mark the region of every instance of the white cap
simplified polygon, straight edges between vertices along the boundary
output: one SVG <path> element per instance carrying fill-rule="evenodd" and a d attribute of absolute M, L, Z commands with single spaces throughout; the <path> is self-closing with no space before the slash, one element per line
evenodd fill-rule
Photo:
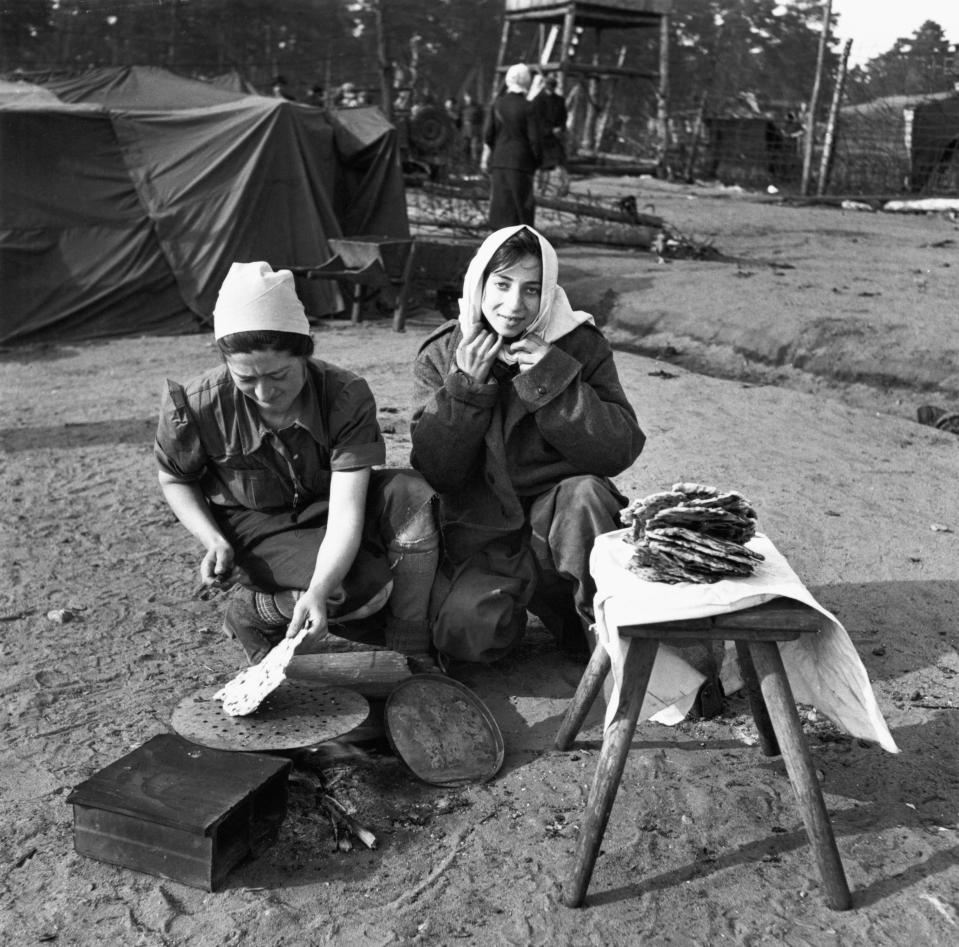
<path fill-rule="evenodd" d="M 295 291 L 293 274 L 288 270 L 273 271 L 269 264 L 263 261 L 246 263 L 234 262 L 221 286 L 214 309 L 214 334 L 216 339 L 239 332 L 267 330 L 310 335 L 310 326 L 303 306 Z"/>

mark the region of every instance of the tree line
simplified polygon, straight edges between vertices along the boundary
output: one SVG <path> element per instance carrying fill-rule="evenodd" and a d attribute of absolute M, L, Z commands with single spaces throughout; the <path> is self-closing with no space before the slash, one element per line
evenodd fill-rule
<path fill-rule="evenodd" d="M 266 92 L 275 76 L 282 75 L 297 98 L 316 85 L 329 89 L 348 81 L 367 88 L 379 102 L 386 73 L 394 86 L 407 85 L 416 101 L 441 101 L 467 90 L 485 102 L 493 90 L 504 3 L 500 0 L 2 0 L 0 24 L 0 70 L 5 74 L 73 70 L 106 65 L 158 65 L 189 77 L 210 78 L 234 71 L 252 85 Z M 700 111 L 722 114 L 796 106 L 807 101 L 813 84 L 824 5 L 818 0 L 674 0 L 669 43 L 669 109 L 672 114 Z M 939 92 L 951 89 L 959 74 L 955 50 L 938 24 L 928 20 L 885 52 L 850 71 L 845 99 L 852 104 L 885 95 Z M 652 57 L 659 40 L 655 31 L 610 31 L 601 37 L 585 36 L 581 54 Z M 655 86 L 651 81 L 630 100 L 636 109 L 655 115 Z M 826 89 L 839 61 L 838 42 L 832 41 L 825 56 Z M 536 56 L 535 40 L 512 52 L 512 60 Z"/>

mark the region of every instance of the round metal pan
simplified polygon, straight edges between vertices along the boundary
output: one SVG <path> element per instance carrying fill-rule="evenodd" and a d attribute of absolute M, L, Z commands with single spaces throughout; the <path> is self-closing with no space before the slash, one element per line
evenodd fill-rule
<path fill-rule="evenodd" d="M 417 777 L 432 785 L 453 786 L 482 782 L 493 777 L 501 768 L 504 757 L 504 741 L 498 724 L 486 705 L 466 686 L 447 677 L 434 674 L 423 674 L 409 678 L 398 685 L 387 700 L 384 711 L 387 739 L 395 753 Z"/>

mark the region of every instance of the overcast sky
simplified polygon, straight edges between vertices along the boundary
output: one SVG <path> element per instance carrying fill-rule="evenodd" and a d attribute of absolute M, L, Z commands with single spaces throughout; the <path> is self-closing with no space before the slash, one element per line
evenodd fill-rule
<path fill-rule="evenodd" d="M 887 51 L 899 37 L 911 37 L 927 19 L 936 22 L 942 27 L 948 41 L 954 44 L 959 43 L 959 0 L 839 0 L 833 0 L 832 9 L 838 20 L 836 35 L 840 40 L 852 39 L 851 63 L 858 64 Z"/>

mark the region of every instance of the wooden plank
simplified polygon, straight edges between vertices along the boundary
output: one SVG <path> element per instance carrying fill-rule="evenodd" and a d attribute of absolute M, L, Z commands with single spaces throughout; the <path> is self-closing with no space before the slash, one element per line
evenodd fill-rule
<path fill-rule="evenodd" d="M 664 221 L 663 217 L 639 212 L 630 214 L 618 209 L 581 201 L 543 196 L 536 196 L 536 206 L 568 213 L 582 217 L 594 218 L 644 227 L 662 228 Z M 489 192 L 475 188 L 459 188 L 448 185 L 439 185 L 430 183 L 423 186 L 425 192 L 448 197 L 481 202 L 489 200 Z"/>
<path fill-rule="evenodd" d="M 672 8 L 672 0 L 580 0 L 573 5 L 586 9 L 619 10 L 630 12 L 665 14 L 670 12 Z M 505 10 L 507 14 L 529 11 L 541 11 L 555 9 L 562 11 L 571 5 L 570 0 L 505 0 Z"/>
<path fill-rule="evenodd" d="M 640 212 L 629 214 L 618 209 L 609 208 L 587 202 L 542 196 L 537 196 L 536 200 L 537 206 L 586 217 L 594 217 L 600 219 L 641 226 L 657 228 L 662 228 L 664 221 L 662 217 Z"/>
<path fill-rule="evenodd" d="M 623 626 L 620 630 L 621 636 L 642 639 L 657 639 L 669 644 L 681 644 L 688 641 L 729 640 L 742 640 L 746 641 L 765 640 L 790 641 L 799 637 L 800 632 L 788 630 L 776 630 L 764 631 L 755 629 L 727 628 L 718 628 L 707 619 L 700 621 L 681 622 L 647 625 Z"/>
<path fill-rule="evenodd" d="M 406 657 L 394 651 L 369 651 L 322 654 L 295 655 L 286 671 L 287 677 L 324 686 L 340 686 L 348 688 L 366 697 L 387 697 L 398 683 L 412 676 Z"/>
<path fill-rule="evenodd" d="M 557 237 L 553 236 L 549 227 L 540 230 L 552 243 L 561 242 L 618 247 L 627 247 L 649 251 L 658 232 L 655 228 L 617 223 L 602 223 L 600 224 L 582 224 L 556 228 Z"/>
<path fill-rule="evenodd" d="M 700 638 L 716 640 L 793 640 L 802 634 L 818 632 L 825 619 L 818 611 L 798 601 L 782 598 L 778 598 L 758 606 L 716 616 L 662 623 L 629 625 L 620 628 L 620 634 L 629 637 L 660 638 L 667 641 Z"/>
<path fill-rule="evenodd" d="M 658 71 L 646 69 L 639 69 L 631 67 L 599 64 L 569 62 L 565 68 L 566 73 L 585 76 L 608 77 L 639 78 L 658 81 L 660 77 Z"/>

